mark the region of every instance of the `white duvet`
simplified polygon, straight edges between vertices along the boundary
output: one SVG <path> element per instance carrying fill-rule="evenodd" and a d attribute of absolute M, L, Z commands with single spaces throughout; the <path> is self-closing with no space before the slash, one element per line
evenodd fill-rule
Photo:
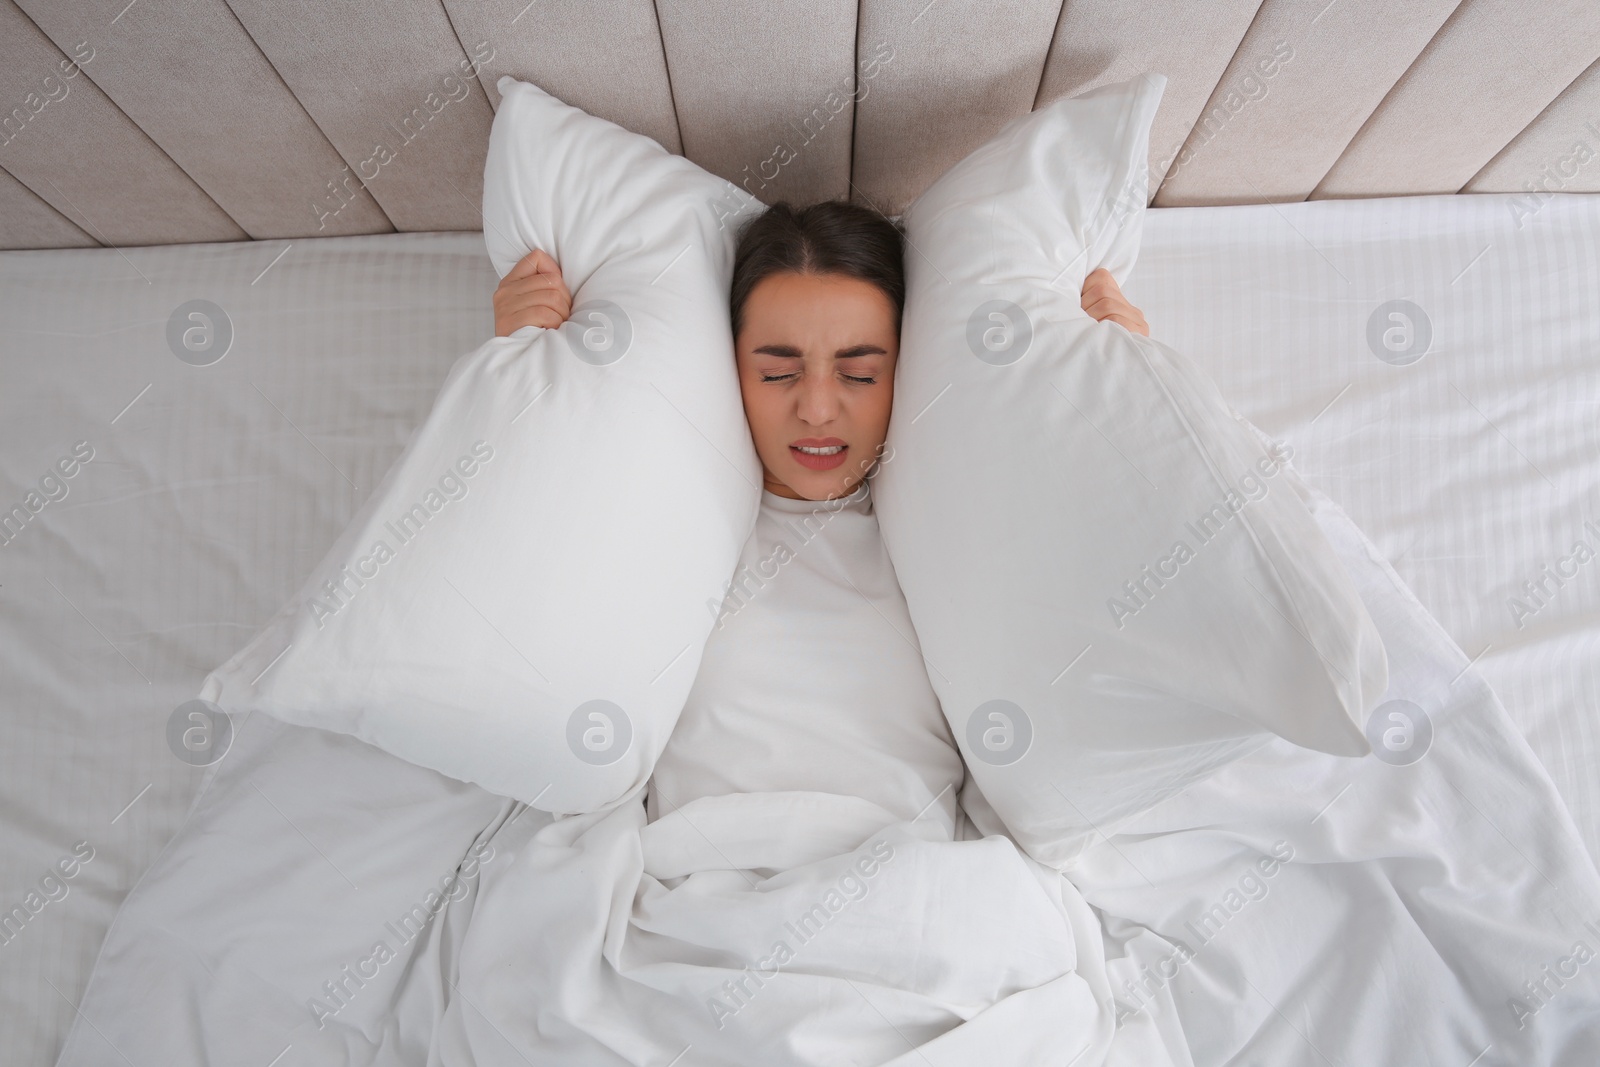
<path fill-rule="evenodd" d="M 804 788 L 701 796 L 651 823 L 639 796 L 606 813 L 556 818 L 400 761 L 351 738 L 251 716 L 205 787 L 186 825 L 127 901 L 108 938 L 60 1063 L 87 1064 L 751 1064 L 1555 1064 L 1585 1067 L 1600 1059 L 1600 881 L 1547 777 L 1477 674 L 1340 511 L 1319 497 L 1315 515 L 1349 569 L 1390 653 L 1390 694 L 1433 709 L 1426 752 L 1410 764 L 1332 757 L 1275 741 L 1146 814 L 1059 873 L 1020 853 L 969 784 L 954 823 L 942 805 L 907 797 L 921 815 Z"/>

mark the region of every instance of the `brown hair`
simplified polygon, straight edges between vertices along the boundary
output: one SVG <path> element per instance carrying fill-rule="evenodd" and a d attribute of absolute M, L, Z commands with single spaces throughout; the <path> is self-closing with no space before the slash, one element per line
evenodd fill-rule
<path fill-rule="evenodd" d="M 874 209 L 834 199 L 798 208 L 780 200 L 744 225 L 740 232 L 735 256 L 730 299 L 733 333 L 736 338 L 742 326 L 743 308 L 757 283 L 777 273 L 838 274 L 870 283 L 886 294 L 894 305 L 897 325 L 905 302 L 903 232 L 899 225 Z"/>

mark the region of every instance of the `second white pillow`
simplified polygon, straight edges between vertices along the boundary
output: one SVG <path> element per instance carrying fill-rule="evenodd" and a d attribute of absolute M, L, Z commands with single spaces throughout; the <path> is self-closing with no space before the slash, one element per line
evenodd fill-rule
<path fill-rule="evenodd" d="M 908 290 L 888 457 L 874 487 L 880 522 L 940 701 L 981 791 L 1022 844 L 1041 861 L 1060 865 L 1091 840 L 1277 734 L 1304 746 L 1353 757 L 1369 751 L 1360 724 L 1388 681 L 1383 645 L 1347 575 L 1291 483 L 1294 476 L 1231 411 L 1208 377 L 1166 345 L 1093 320 L 1079 307 L 1082 280 L 1096 266 L 1124 276 L 1137 250 L 1148 132 L 1165 79 L 1147 77 L 1046 107 L 1015 122 L 937 181 L 906 211 Z"/>

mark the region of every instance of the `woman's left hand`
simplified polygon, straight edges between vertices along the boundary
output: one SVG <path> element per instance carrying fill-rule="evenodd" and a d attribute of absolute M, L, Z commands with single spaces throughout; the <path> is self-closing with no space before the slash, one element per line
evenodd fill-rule
<path fill-rule="evenodd" d="M 1128 302 L 1110 272 L 1102 267 L 1088 274 L 1082 292 L 1081 307 L 1098 322 L 1110 320 L 1123 326 L 1133 333 L 1149 337 L 1149 328 L 1141 311 Z"/>

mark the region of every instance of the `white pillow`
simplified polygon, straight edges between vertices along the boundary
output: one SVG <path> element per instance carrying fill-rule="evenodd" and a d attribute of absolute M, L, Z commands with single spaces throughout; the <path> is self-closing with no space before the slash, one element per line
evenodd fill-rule
<path fill-rule="evenodd" d="M 1014 122 L 938 180 L 906 211 L 908 288 L 888 455 L 873 489 L 880 521 L 935 687 L 978 787 L 1022 845 L 1044 862 L 1060 866 L 1091 840 L 1276 735 L 1325 752 L 1356 757 L 1369 751 L 1360 723 L 1386 687 L 1387 664 L 1380 638 L 1341 565 L 1279 462 L 1191 362 L 1162 344 L 1092 320 L 1079 306 L 1084 276 L 1102 264 L 1124 279 L 1136 256 L 1144 204 L 1147 134 L 1166 79 L 1147 76 L 1048 106 Z"/>
<path fill-rule="evenodd" d="M 201 695 L 228 710 L 259 710 L 286 721 L 354 735 L 407 760 L 546 810 L 572 814 L 611 805 L 643 785 L 684 704 L 720 599 L 759 508 L 760 469 L 741 410 L 727 301 L 737 216 L 758 207 L 747 195 L 647 139 L 566 105 L 531 85 L 504 78 L 485 169 L 484 227 L 490 254 L 502 275 L 533 246 L 552 253 L 574 295 L 574 316 L 558 330 L 492 340 L 454 364 L 425 424 L 298 594 L 249 645 L 207 679 Z"/>

